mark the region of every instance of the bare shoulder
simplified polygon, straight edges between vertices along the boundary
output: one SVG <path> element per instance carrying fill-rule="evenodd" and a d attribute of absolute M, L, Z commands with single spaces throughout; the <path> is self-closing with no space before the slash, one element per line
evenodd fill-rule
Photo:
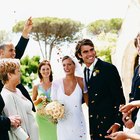
<path fill-rule="evenodd" d="M 81 88 L 82 90 L 84 86 L 83 79 L 82 77 L 78 77 L 76 76 L 77 81 L 79 85 Z"/>
<path fill-rule="evenodd" d="M 33 89 L 36 90 L 37 90 L 37 89 L 39 85 L 40 84 L 37 84 L 33 86 Z"/>

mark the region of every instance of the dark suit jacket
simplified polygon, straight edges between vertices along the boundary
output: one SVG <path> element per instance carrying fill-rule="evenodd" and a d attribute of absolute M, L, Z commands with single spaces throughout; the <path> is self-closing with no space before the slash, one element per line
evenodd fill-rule
<path fill-rule="evenodd" d="M 10 128 L 10 119 L 4 116 L 2 116 L 2 112 L 4 107 L 4 102 L 0 94 L 0 140 L 9 140 L 8 135 L 8 131 Z M 21 37 L 16 47 L 16 57 L 14 57 L 20 59 L 22 56 L 24 52 L 26 47 L 29 40 L 30 39 L 26 39 L 22 37 Z M 32 102 L 33 106 L 33 111 L 35 111 L 35 108 L 30 96 L 28 92 L 22 84 L 20 84 L 16 87 L 19 88 L 23 95 Z M 1 81 L 0 82 L 0 93 L 3 87 L 3 85 Z"/>
<path fill-rule="evenodd" d="M 115 123 L 123 124 L 122 119 L 122 115 L 119 111 L 119 108 L 120 104 L 125 104 L 125 98 L 123 92 L 122 85 L 119 74 L 115 66 L 111 64 L 98 59 L 90 79 L 89 82 L 88 84 L 87 82 L 89 101 L 89 119 L 90 131 L 91 139 L 96 139 L 100 140 L 105 138 L 104 137 L 106 134 L 108 129 Z M 94 75 L 96 72 L 96 76 Z M 97 72 L 98 70 L 98 74 Z"/>
<path fill-rule="evenodd" d="M 129 94 L 130 100 L 129 99 L 130 102 L 136 100 L 140 100 L 140 81 L 139 70 L 139 66 L 137 66 L 134 72 L 134 75 L 132 80 L 131 93 Z M 135 109 L 132 113 L 132 118 L 133 122 L 135 122 L 137 113 L 138 111 L 138 109 Z"/>
<path fill-rule="evenodd" d="M 4 116 L 0 114 L 0 140 L 9 140 L 8 135 L 8 131 L 10 128 L 10 119 L 9 118 Z M 2 113 L 4 106 L 4 102 L 1 95 L 0 96 L 0 112 Z"/>
<path fill-rule="evenodd" d="M 21 59 L 21 58 L 23 55 L 25 51 L 27 44 L 29 40 L 30 39 L 26 39 L 21 36 L 21 37 L 16 47 L 16 54 L 15 58 Z M 17 87 L 18 88 L 19 88 L 23 95 L 32 102 L 33 108 L 32 109 L 35 113 L 35 107 L 31 98 L 28 92 L 24 86 L 20 83 Z M 1 86 L 0 84 L 0 88 L 1 90 Z"/>

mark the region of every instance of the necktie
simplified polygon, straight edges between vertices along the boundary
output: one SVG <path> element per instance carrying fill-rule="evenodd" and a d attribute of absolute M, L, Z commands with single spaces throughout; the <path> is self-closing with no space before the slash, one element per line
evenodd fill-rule
<path fill-rule="evenodd" d="M 88 68 L 86 68 L 86 78 L 87 82 L 89 82 L 90 76 L 90 69 Z"/>

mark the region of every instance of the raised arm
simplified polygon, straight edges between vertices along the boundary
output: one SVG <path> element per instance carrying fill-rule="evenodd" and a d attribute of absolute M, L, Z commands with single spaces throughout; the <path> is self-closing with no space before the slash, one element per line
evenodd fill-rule
<path fill-rule="evenodd" d="M 29 40 L 29 34 L 31 31 L 33 25 L 32 20 L 32 18 L 30 17 L 25 24 L 22 32 L 22 35 L 18 43 L 15 48 L 16 50 L 16 54 L 15 58 L 16 58 L 20 59 L 23 55 Z"/>

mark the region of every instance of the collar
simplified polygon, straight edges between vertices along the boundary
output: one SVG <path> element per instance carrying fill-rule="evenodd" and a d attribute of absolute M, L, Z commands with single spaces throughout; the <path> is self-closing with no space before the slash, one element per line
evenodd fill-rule
<path fill-rule="evenodd" d="M 98 58 L 95 58 L 94 62 L 89 66 L 91 67 L 88 67 L 90 70 L 90 71 L 94 71 L 93 70 L 98 60 Z M 86 66 L 87 65 L 83 64 L 83 68 L 85 68 Z"/>

